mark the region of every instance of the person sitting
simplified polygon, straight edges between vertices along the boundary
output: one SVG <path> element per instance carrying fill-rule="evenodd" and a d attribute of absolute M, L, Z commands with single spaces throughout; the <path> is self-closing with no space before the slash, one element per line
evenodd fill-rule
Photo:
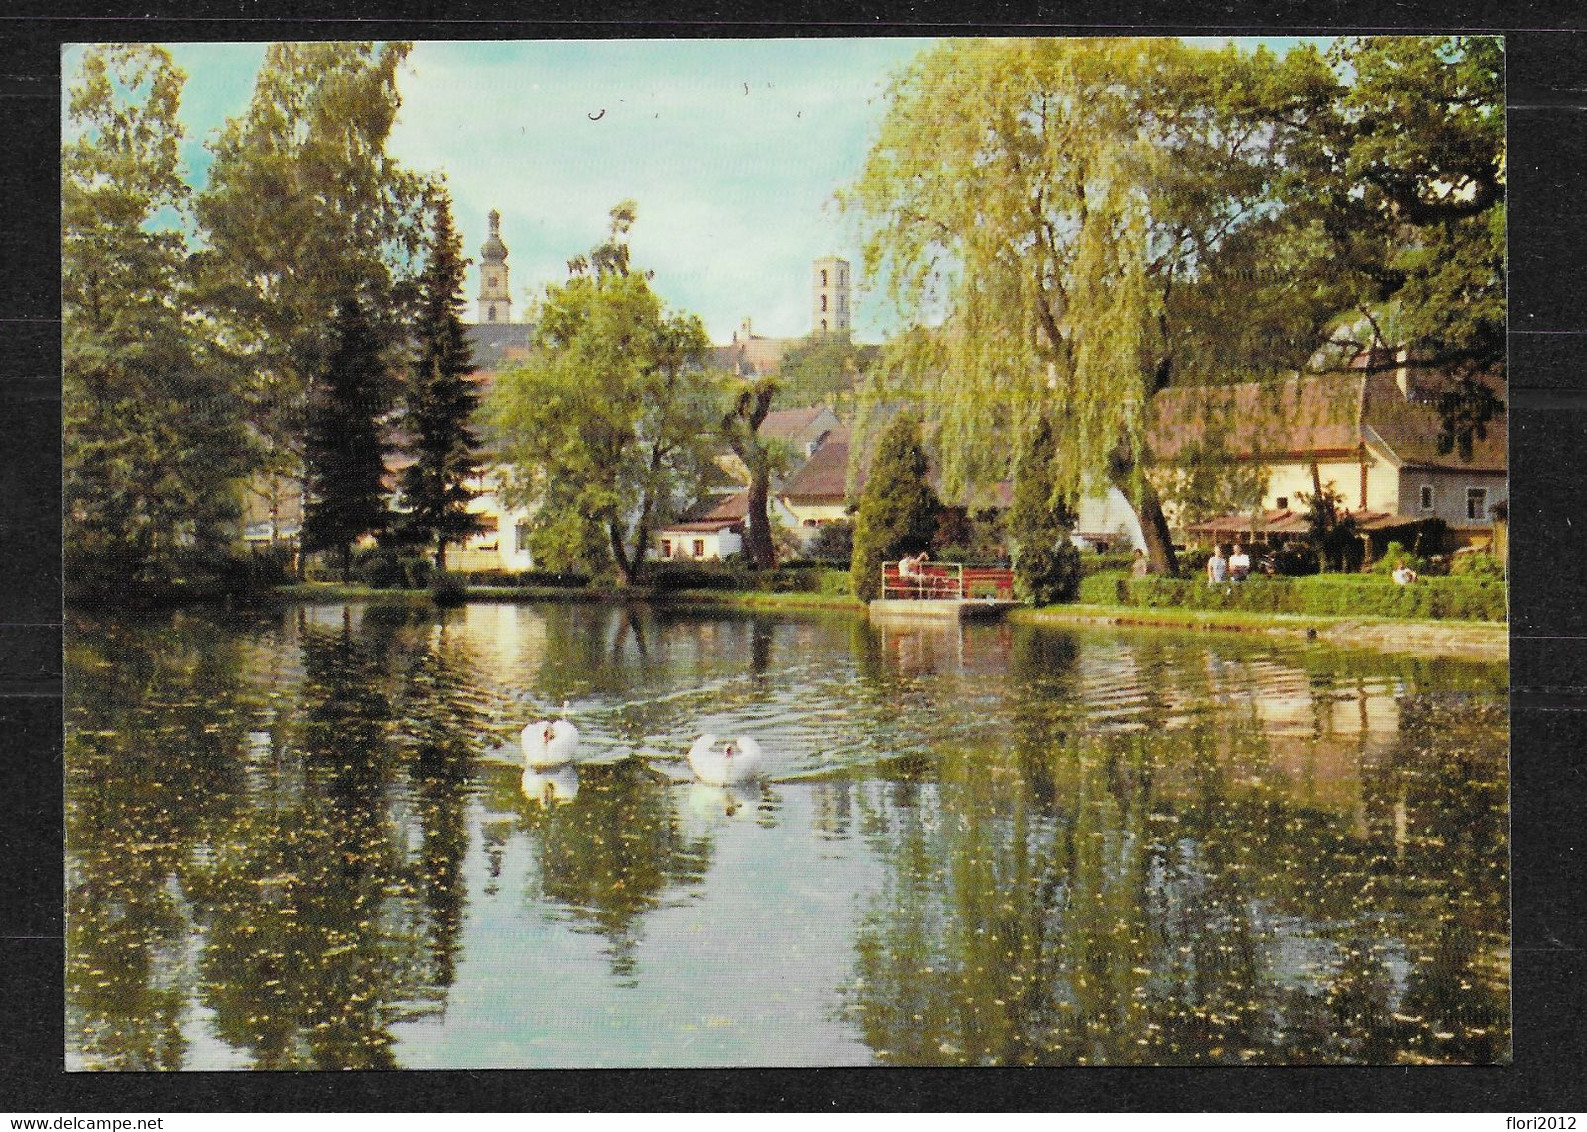
<path fill-rule="evenodd" d="M 1418 575 L 1406 565 L 1404 561 L 1399 560 L 1392 574 L 1394 582 L 1399 585 L 1408 585 L 1414 583 L 1418 580 Z"/>
<path fill-rule="evenodd" d="M 1228 560 L 1228 572 L 1230 580 L 1236 582 L 1243 582 L 1249 576 L 1251 568 L 1250 558 L 1245 552 L 1240 544 L 1235 544 L 1231 555 Z"/>
<path fill-rule="evenodd" d="M 921 573 L 921 564 L 924 554 L 914 556 L 906 555 L 899 560 L 898 573 L 901 586 L 918 595 Z"/>
<path fill-rule="evenodd" d="M 1215 586 L 1224 583 L 1227 577 L 1228 561 L 1224 558 L 1221 544 L 1215 544 L 1212 555 L 1207 562 L 1206 571 L 1209 585 Z"/>

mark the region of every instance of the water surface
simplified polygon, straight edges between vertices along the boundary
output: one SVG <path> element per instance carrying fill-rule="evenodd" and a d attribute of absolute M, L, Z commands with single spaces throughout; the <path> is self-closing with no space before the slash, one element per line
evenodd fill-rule
<path fill-rule="evenodd" d="M 1238 637 L 1005 625 L 881 627 L 844 615 L 778 616 L 586 606 L 481 605 L 445 612 L 341 604 L 238 617 L 187 612 L 141 620 L 76 619 L 69 627 L 67 782 L 67 1065 L 77 1069 L 1421 1062 L 1509 1060 L 1506 667 L 1378 655 Z M 773 763 L 769 782 L 728 792 L 694 783 L 681 755 L 700 732 L 755 735 Z M 582 764 L 556 781 L 523 781 L 516 731 L 566 702 L 582 736 Z"/>

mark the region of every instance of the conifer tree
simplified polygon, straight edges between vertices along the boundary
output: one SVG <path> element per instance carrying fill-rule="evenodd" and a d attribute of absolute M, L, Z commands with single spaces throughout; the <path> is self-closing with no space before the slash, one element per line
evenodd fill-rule
<path fill-rule="evenodd" d="M 386 448 L 381 420 L 389 407 L 389 382 L 378 336 L 356 299 L 345 299 L 338 305 L 333 348 L 323 372 L 310 385 L 305 443 L 305 510 L 301 536 L 306 551 L 337 551 L 344 583 L 350 576 L 353 544 L 361 537 L 385 531 L 389 519 L 384 484 Z"/>
<path fill-rule="evenodd" d="M 882 434 L 862 492 L 856 519 L 851 573 L 855 595 L 866 601 L 880 596 L 882 563 L 901 555 L 928 549 L 940 504 L 927 479 L 928 463 L 922 444 L 919 420 L 907 413 L 898 415 Z"/>
<path fill-rule="evenodd" d="M 402 524 L 404 539 L 433 549 L 437 570 L 445 570 L 447 545 L 460 542 L 482 529 L 479 518 L 468 510 L 468 504 L 477 494 L 468 484 L 481 471 L 477 437 L 472 421 L 480 399 L 469 374 L 475 368 L 463 324 L 463 274 L 466 263 L 452 218 L 450 200 L 443 191 L 436 200 L 428 261 L 420 279 L 420 312 L 416 327 L 417 351 L 406 388 L 404 425 L 413 462 L 404 472 L 401 483 L 407 513 Z"/>
<path fill-rule="evenodd" d="M 1054 443 L 1050 421 L 1044 416 L 1039 419 L 1025 448 L 1019 453 L 1014 466 L 1013 495 L 1008 521 L 1014 563 L 1016 591 L 1021 598 L 1039 605 L 1072 599 L 1078 588 L 1080 569 L 1078 552 L 1069 538 L 1075 519 L 1073 511 L 1060 497 L 1055 501 Z"/>

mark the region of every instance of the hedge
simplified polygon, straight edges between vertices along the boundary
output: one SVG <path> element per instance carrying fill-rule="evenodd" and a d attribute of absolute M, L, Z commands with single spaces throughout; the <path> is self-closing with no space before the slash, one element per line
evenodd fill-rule
<path fill-rule="evenodd" d="M 1084 603 L 1149 608 L 1223 609 L 1257 612 L 1349 616 L 1377 616 L 1412 619 L 1506 620 L 1506 589 L 1504 583 L 1488 578 L 1462 577 L 1425 578 L 1403 587 L 1379 575 L 1324 574 L 1297 578 L 1253 578 L 1243 583 L 1211 586 L 1204 581 L 1150 576 L 1138 579 L 1122 571 L 1094 575 L 1082 581 L 1078 600 Z"/>
<path fill-rule="evenodd" d="M 682 590 L 722 590 L 752 592 L 809 593 L 830 596 L 849 596 L 853 590 L 848 570 L 815 565 L 784 566 L 764 571 L 705 564 L 669 564 L 652 565 L 642 581 L 658 592 Z"/>

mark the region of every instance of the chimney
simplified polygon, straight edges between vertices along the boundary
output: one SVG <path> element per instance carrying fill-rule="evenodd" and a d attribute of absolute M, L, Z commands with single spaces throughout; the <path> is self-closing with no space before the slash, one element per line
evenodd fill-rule
<path fill-rule="evenodd" d="M 1411 377 L 1407 365 L 1409 352 L 1407 347 L 1401 347 L 1394 356 L 1398 367 L 1396 371 L 1396 382 L 1404 398 L 1409 401 L 1414 399 Z"/>

